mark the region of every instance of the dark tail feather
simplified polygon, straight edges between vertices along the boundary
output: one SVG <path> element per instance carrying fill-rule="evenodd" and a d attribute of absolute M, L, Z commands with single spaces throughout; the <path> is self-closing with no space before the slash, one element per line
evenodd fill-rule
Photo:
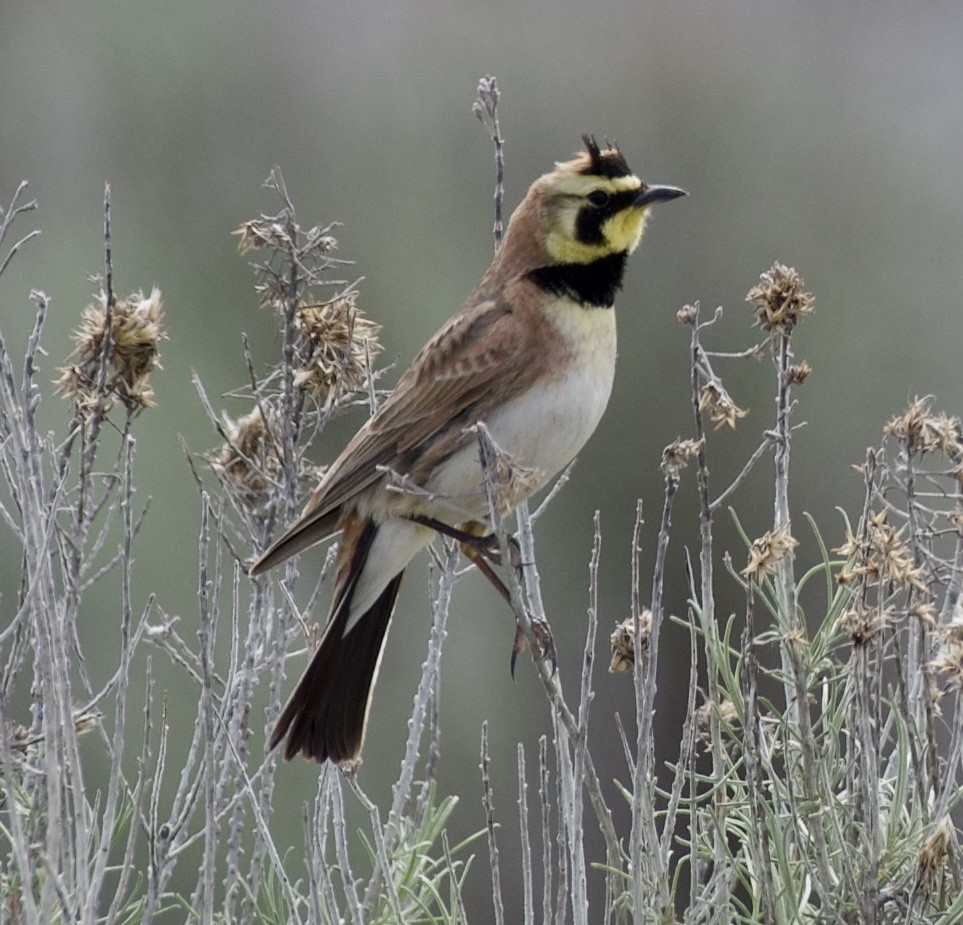
<path fill-rule="evenodd" d="M 348 566 L 348 574 L 320 643 L 303 675 L 277 720 L 269 741 L 269 749 L 273 749 L 287 735 L 284 755 L 287 760 L 300 753 L 319 762 L 330 760 L 336 763 L 357 758 L 361 752 L 372 689 L 403 573 L 395 576 L 369 610 L 363 614 L 348 634 L 343 634 L 356 584 L 374 538 L 377 527 L 369 521 L 364 525 Z"/>

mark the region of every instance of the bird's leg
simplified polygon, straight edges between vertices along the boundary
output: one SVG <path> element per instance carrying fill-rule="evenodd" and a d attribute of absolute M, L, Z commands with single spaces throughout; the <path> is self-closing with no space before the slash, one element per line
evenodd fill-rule
<path fill-rule="evenodd" d="M 532 634 L 534 641 L 533 658 L 536 662 L 551 661 L 551 672 L 553 676 L 557 668 L 557 652 L 549 624 L 542 620 L 531 618 L 531 625 Z M 514 680 L 516 660 L 519 654 L 528 648 L 528 640 L 521 625 L 517 623 L 511 658 L 511 673 Z"/>
<path fill-rule="evenodd" d="M 460 546 L 462 552 L 495 587 L 511 607 L 512 603 L 510 593 L 506 585 L 493 570 L 488 557 L 474 543 L 462 542 Z M 531 624 L 534 641 L 533 658 L 537 661 L 551 660 L 553 675 L 557 666 L 557 654 L 550 628 L 546 622 L 532 618 Z M 528 641 L 520 622 L 516 621 L 516 630 L 513 642 L 510 664 L 511 675 L 514 680 L 517 656 L 528 648 Z M 520 569 L 518 562 L 519 550 L 516 542 L 511 540 L 511 556 L 515 563 L 515 567 Z"/>
<path fill-rule="evenodd" d="M 495 572 L 486 553 L 478 548 L 477 544 L 461 541 L 460 550 L 488 580 L 510 606 L 512 605 L 510 592 L 505 584 Z"/>
<path fill-rule="evenodd" d="M 469 559 L 511 607 L 512 603 L 510 591 L 492 567 L 492 563 L 500 565 L 502 559 L 496 534 L 478 535 L 426 516 L 415 515 L 407 518 L 412 521 L 458 541 L 461 552 Z M 553 675 L 557 664 L 557 654 L 553 638 L 548 624 L 539 620 L 532 620 L 532 632 L 535 642 L 533 657 L 536 661 L 551 660 Z M 528 648 L 528 641 L 520 624 L 516 620 L 516 631 L 513 643 L 510 665 L 513 679 L 518 655 Z M 521 557 L 518 542 L 513 537 L 508 540 L 512 567 L 521 570 Z"/>
<path fill-rule="evenodd" d="M 477 560 L 468 550 L 494 564 L 501 564 L 501 556 L 497 536 L 493 533 L 480 535 L 426 516 L 414 515 L 406 519 L 431 529 L 454 540 L 458 541 L 464 554 L 476 564 Z M 509 538 L 512 565 L 516 568 L 520 568 L 520 553 L 517 542 L 514 538 Z"/>

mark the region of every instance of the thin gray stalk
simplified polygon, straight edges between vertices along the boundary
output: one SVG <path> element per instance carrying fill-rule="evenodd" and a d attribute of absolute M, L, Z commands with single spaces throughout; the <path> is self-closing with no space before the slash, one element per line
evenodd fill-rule
<path fill-rule="evenodd" d="M 822 901 L 832 908 L 832 888 L 834 879 L 824 832 L 819 812 L 818 766 L 809 703 L 807 671 L 802 659 L 806 643 L 805 629 L 799 618 L 792 555 L 784 555 L 775 563 L 774 584 L 778 619 L 782 625 L 783 641 L 780 647 L 787 697 L 787 728 L 796 734 L 786 741 L 789 750 L 799 749 L 802 761 L 802 774 L 798 776 L 804 792 L 804 812 L 816 852 L 816 861 L 814 885 Z M 774 529 L 791 526 L 789 503 L 789 479 L 792 401 L 790 367 L 791 354 L 790 334 L 775 330 L 773 349 L 776 370 L 777 410 L 774 441 L 775 453 Z"/>
<path fill-rule="evenodd" d="M 85 920 L 92 922 L 96 921 L 110 853 L 121 800 L 127 794 L 123 775 L 128 697 L 129 673 L 135 640 L 132 630 L 131 580 L 133 526 L 132 519 L 133 481 L 132 477 L 134 442 L 129 436 L 124 442 L 123 483 L 121 497 L 123 524 L 121 587 L 120 664 L 115 695 L 114 731 L 111 743 L 111 768 L 108 779 L 106 799 L 100 821 L 100 844 L 96 852 L 91 877 L 91 886 L 84 915 Z"/>
<path fill-rule="evenodd" d="M 520 838 L 521 848 L 521 863 L 523 890 L 523 912 L 525 925 L 534 925 L 534 894 L 532 854 L 530 836 L 527 794 L 527 787 L 524 745 L 519 741 L 517 748 L 518 796 Z"/>
<path fill-rule="evenodd" d="M 705 430 L 701 405 L 702 371 L 708 367 L 700 341 L 701 330 L 718 319 L 718 311 L 710 322 L 700 322 L 698 303 L 694 308 L 694 317 L 691 325 L 690 356 L 691 396 L 697 452 L 697 490 L 699 505 L 700 544 L 698 589 L 693 588 L 698 605 L 698 612 L 704 636 L 710 708 L 708 712 L 713 782 L 723 787 L 726 766 L 716 705 L 721 702 L 722 694 L 719 680 L 717 660 L 720 644 L 714 609 L 713 548 L 713 533 Z M 710 897 L 713 909 L 720 915 L 725 915 L 730 903 L 729 880 L 726 875 L 728 851 L 721 825 L 713 825 L 711 878 L 714 882 L 697 888 L 700 865 L 693 864 L 693 902 L 701 902 L 704 895 Z M 713 801 L 713 812 L 724 812 L 724 801 Z M 693 827 L 692 838 L 695 842 L 695 816 L 690 816 L 690 823 Z"/>
<path fill-rule="evenodd" d="M 201 768 L 204 814 L 204 831 L 202 865 L 191 907 L 201 910 L 200 922 L 213 922 L 216 852 L 218 847 L 217 830 L 215 744 L 215 699 L 213 687 L 214 606 L 211 599 L 213 588 L 208 573 L 210 545 L 210 528 L 208 514 L 208 499 L 205 495 L 202 499 L 202 513 L 199 538 L 198 560 L 200 564 L 198 595 L 200 627 L 198 632 L 202 683 L 200 702 L 200 718 L 203 729 L 203 759 Z"/>
<path fill-rule="evenodd" d="M 553 880 L 551 807 L 552 801 L 551 773 L 548 764 L 548 746 L 546 736 L 539 737 L 539 798 L 542 853 L 543 886 L 542 909 L 542 922 L 547 925 L 552 921 L 552 910 L 553 906 L 552 889 Z"/>
<path fill-rule="evenodd" d="M 497 846 L 493 790 L 491 782 L 490 766 L 491 762 L 488 737 L 488 723 L 486 719 L 482 725 L 480 756 L 481 777 L 483 792 L 482 802 L 484 807 L 490 870 L 492 882 L 494 918 L 496 925 L 504 925 L 504 907 L 501 886 L 499 851 Z"/>
<path fill-rule="evenodd" d="M 494 149 L 496 169 L 496 179 L 494 197 L 494 220 L 493 231 L 496 253 L 500 247 L 503 234 L 503 224 L 502 213 L 504 194 L 504 139 L 502 135 L 498 115 L 498 106 L 500 95 L 495 76 L 486 76 L 479 80 L 476 99 L 472 106 L 472 111 L 489 132 Z"/>
<path fill-rule="evenodd" d="M 432 624 L 427 652 L 414 702 L 405 752 L 399 777 L 393 786 L 392 804 L 384 831 L 383 838 L 386 854 L 390 855 L 394 851 L 406 807 L 409 803 L 416 774 L 420 747 L 432 704 L 437 699 L 440 680 L 440 663 L 443 644 L 446 634 L 453 587 L 457 579 L 456 570 L 459 555 L 457 545 L 449 544 L 438 581 L 437 590 L 432 599 Z M 370 910 L 381 885 L 383 870 L 380 863 L 376 863 L 365 892 L 364 908 Z"/>

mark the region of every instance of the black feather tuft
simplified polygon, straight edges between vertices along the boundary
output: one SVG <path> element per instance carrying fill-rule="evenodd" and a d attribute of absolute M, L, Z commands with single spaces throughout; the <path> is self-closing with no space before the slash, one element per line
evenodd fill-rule
<path fill-rule="evenodd" d="M 608 147 L 604 149 L 600 148 L 594 136 L 587 134 L 583 134 L 582 139 L 589 157 L 589 164 L 582 172 L 588 175 L 594 175 L 615 178 L 630 176 L 632 172 L 629 167 L 622 153 L 617 146 Z"/>

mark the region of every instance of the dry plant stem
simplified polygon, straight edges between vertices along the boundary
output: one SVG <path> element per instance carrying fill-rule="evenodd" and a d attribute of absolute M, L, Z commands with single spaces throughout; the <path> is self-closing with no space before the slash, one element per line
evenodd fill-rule
<path fill-rule="evenodd" d="M 655 708 L 660 631 L 663 618 L 662 603 L 667 552 L 671 533 L 671 516 L 673 500 L 679 485 L 678 469 L 666 465 L 663 507 L 658 536 L 651 594 L 651 624 L 649 632 L 647 655 L 642 648 L 641 618 L 642 606 L 639 595 L 638 560 L 641 544 L 642 508 L 638 503 L 633 540 L 633 613 L 635 628 L 633 669 L 636 701 L 636 754 L 633 782 L 631 848 L 634 909 L 640 914 L 651 891 L 655 891 L 657 908 L 665 910 L 672 904 L 667 864 L 668 854 L 662 851 L 653 809 L 656 804 L 655 782 L 656 778 L 653 723 Z"/>
<path fill-rule="evenodd" d="M 131 895 L 134 883 L 140 880 L 141 871 L 135 863 L 135 854 L 142 831 L 137 819 L 133 818 L 129 826 L 124 852 L 119 864 L 120 875 L 111 905 L 105 918 L 105 922 L 112 925 L 120 919 L 121 910 Z M 137 777 L 130 794 L 130 804 L 134 809 L 135 815 L 140 813 L 145 805 L 147 794 L 146 771 L 149 765 L 152 722 L 153 685 L 149 658 L 145 672 L 144 733 L 142 747 L 137 764 L 138 768 Z"/>
<path fill-rule="evenodd" d="M 517 746 L 518 789 L 519 822 L 522 859 L 523 900 L 524 920 L 525 925 L 534 925 L 534 914 L 533 873 L 531 843 L 529 835 L 529 823 L 525 758 L 524 747 L 520 741 Z"/>
<path fill-rule="evenodd" d="M 494 222 L 493 231 L 496 253 L 500 246 L 503 234 L 503 220 L 502 216 L 504 193 L 504 143 L 498 117 L 498 106 L 500 95 L 495 76 L 487 76 L 480 79 L 477 91 L 477 97 L 472 109 L 479 121 L 488 129 L 494 148 L 496 168 L 496 182 L 494 196 Z"/>
<path fill-rule="evenodd" d="M 880 717 L 876 716 L 877 691 L 873 690 L 873 680 L 881 675 L 881 666 L 878 661 L 879 637 L 855 643 L 853 657 L 855 664 L 855 716 L 860 745 L 858 757 L 860 798 L 856 815 L 861 828 L 858 841 L 860 849 L 862 874 L 860 888 L 856 897 L 863 907 L 864 921 L 872 921 L 874 907 L 878 904 L 880 852 L 880 819 L 879 790 L 880 772 L 878 730 Z"/>
<path fill-rule="evenodd" d="M 415 697 L 413 711 L 400 774 L 392 789 L 392 803 L 383 836 L 384 854 L 389 857 L 393 852 L 411 795 L 416 775 L 419 752 L 425 729 L 429 722 L 431 708 L 437 699 L 440 680 L 440 666 L 443 643 L 447 633 L 447 624 L 459 556 L 457 544 L 448 544 L 437 587 L 432 602 L 433 621 L 429 640 L 428 651 Z M 385 868 L 378 862 L 375 866 L 365 892 L 363 906 L 366 911 L 372 911 L 380 890 Z M 425 773 L 425 780 L 431 780 L 430 774 Z"/>
<path fill-rule="evenodd" d="M 833 908 L 831 897 L 834 879 L 821 818 L 813 814 L 821 803 L 816 754 L 809 703 L 807 672 L 802 655 L 807 643 L 805 629 L 799 619 L 792 555 L 780 557 L 775 566 L 774 583 L 777 612 L 783 638 L 780 650 L 785 680 L 788 728 L 798 730 L 798 742 L 787 742 L 787 752 L 798 748 L 802 761 L 802 772 L 799 776 L 805 803 L 804 812 L 816 850 L 815 889 L 827 908 Z M 790 526 L 789 495 L 789 475 L 791 431 L 790 420 L 792 408 L 789 368 L 792 356 L 790 336 L 777 330 L 773 332 L 773 349 L 776 371 L 777 407 L 775 434 L 775 480 L 774 529 Z"/>
<path fill-rule="evenodd" d="M 664 862 L 669 858 L 675 833 L 676 821 L 686 781 L 695 777 L 696 733 L 696 709 L 699 678 L 698 669 L 698 634 L 693 611 L 689 606 L 687 613 L 689 627 L 690 655 L 690 674 L 689 678 L 686 716 L 683 726 L 680 745 L 680 753 L 666 810 L 659 849 Z"/>
<path fill-rule="evenodd" d="M 34 871 L 34 862 L 31 849 L 28 845 L 28 837 L 24 830 L 22 813 L 12 811 L 9 815 L 9 840 L 11 859 L 10 867 L 15 869 L 22 883 L 29 883 Z M 9 735 L 12 728 L 12 717 L 8 716 L 4 708 L 7 699 L 0 697 L 0 759 L 2 759 L 2 791 L 10 795 L 15 792 L 20 772 L 12 751 Z M 33 894 L 33 890 L 21 890 L 19 898 L 24 921 L 28 923 L 41 923 L 40 913 Z"/>
<path fill-rule="evenodd" d="M 111 232 L 111 207 L 110 188 L 108 183 L 105 187 L 103 228 L 104 250 L 104 274 L 102 278 L 101 297 L 104 307 L 103 336 L 98 364 L 95 394 L 100 398 L 88 417 L 76 412 L 72 423 L 70 436 L 64 444 L 56 467 L 59 481 L 66 478 L 75 437 L 80 436 L 81 444 L 75 504 L 71 510 L 73 521 L 65 544 L 68 551 L 63 563 L 64 571 L 66 630 L 72 643 L 80 679 L 90 693 L 90 685 L 81 648 L 76 633 L 76 615 L 79 609 L 83 587 L 83 570 L 95 557 L 98 550 L 97 541 L 91 547 L 88 542 L 91 528 L 103 505 L 108 504 L 109 488 L 100 503 L 95 500 L 94 466 L 103 422 L 107 410 L 108 374 L 113 346 L 112 318 L 114 301 Z M 38 294 L 38 310 L 47 310 L 46 297 Z M 111 519 L 108 515 L 101 534 L 101 539 L 105 538 Z M 123 438 L 127 436 L 130 417 L 128 413 L 124 423 Z M 39 328 L 35 326 L 34 349 L 39 339 Z M 32 365 L 32 351 L 27 349 L 28 362 Z"/>
<path fill-rule="evenodd" d="M 123 761 L 127 716 L 129 671 L 135 641 L 132 629 L 132 610 L 130 589 L 131 573 L 131 544 L 133 533 L 132 513 L 133 481 L 132 476 L 134 441 L 129 437 L 124 440 L 123 483 L 121 501 L 123 516 L 123 558 L 121 588 L 121 646 L 117 688 L 115 694 L 114 733 L 110 744 L 111 770 L 108 779 L 107 794 L 100 823 L 102 833 L 114 833 L 126 786 L 123 776 Z M 103 838 L 95 857 L 87 906 L 83 920 L 95 921 L 98 908 L 98 901 L 104 884 L 111 846 L 109 838 Z"/>
<path fill-rule="evenodd" d="M 753 626 L 754 602 L 753 585 L 750 581 L 747 586 L 746 625 L 743 634 L 743 650 L 745 654 L 742 671 L 741 686 L 745 705 L 744 709 L 745 721 L 743 732 L 743 744 L 746 766 L 746 785 L 751 808 L 753 836 L 748 843 L 758 875 L 759 883 L 759 902 L 763 925 L 775 925 L 776 895 L 773 882 L 771 864 L 771 847 L 769 841 L 769 829 L 766 823 L 765 792 L 761 770 L 762 736 L 758 706 L 758 662 L 756 657 Z"/>
<path fill-rule="evenodd" d="M 542 902 L 542 923 L 546 924 L 552 921 L 552 869 L 551 807 L 552 803 L 550 771 L 548 765 L 548 746 L 546 736 L 539 737 L 539 799 L 542 851 L 543 891 Z"/>
<path fill-rule="evenodd" d="M 907 664 L 909 679 L 909 701 L 915 708 L 911 715 L 918 728 L 918 737 L 924 744 L 922 770 L 932 795 L 939 792 L 939 762 L 931 698 L 928 694 L 931 688 L 931 680 L 928 666 L 933 654 L 926 622 L 917 618 L 909 630 Z M 923 533 L 924 529 L 916 491 L 916 457 L 910 453 L 905 453 L 906 477 L 905 481 L 908 539 L 913 555 L 913 565 L 919 569 L 923 564 Z M 907 593 L 906 609 L 908 613 L 913 613 L 916 593 L 911 587 Z"/>
<path fill-rule="evenodd" d="M 24 593 L 20 606 L 31 613 L 30 628 L 34 653 L 35 693 L 32 728 L 35 735 L 42 734 L 43 742 L 38 760 L 43 772 L 34 779 L 36 790 L 31 796 L 51 819 L 62 819 L 64 824 L 49 828 L 44 861 L 50 875 L 39 885 L 38 921 L 50 921 L 59 915 L 80 920 L 80 909 L 73 905 L 89 895 L 90 884 L 87 851 L 92 836 L 74 724 L 68 641 L 73 637 L 73 619 L 58 591 L 58 580 L 53 571 L 50 550 L 56 524 L 56 509 L 47 507 L 43 468 L 43 440 L 35 426 L 36 397 L 32 380 L 33 356 L 28 357 L 20 387 L 16 384 L 11 357 L 0 338 L 0 404 L 8 411 L 4 436 L 11 484 L 22 518 Z M 47 304 L 45 298 L 38 299 L 37 336 L 30 339 L 35 351 Z M 27 868 L 23 883 L 33 883 L 33 876 Z"/>
<path fill-rule="evenodd" d="M 99 441 L 100 430 L 104 419 L 107 390 L 107 378 L 113 346 L 113 328 L 112 321 L 114 302 L 111 233 L 111 208 L 110 185 L 106 184 L 104 196 L 104 221 L 103 225 L 105 266 L 102 293 L 104 308 L 103 338 L 96 385 L 96 392 L 101 398 L 87 422 L 79 424 L 82 440 L 81 465 L 79 480 L 79 494 L 76 511 L 76 528 L 77 532 L 75 574 L 79 576 L 81 551 L 84 545 L 91 519 L 88 510 L 88 495 L 93 491 L 90 482 Z"/>
<path fill-rule="evenodd" d="M 954 710 L 950 743 L 946 751 L 947 757 L 933 812 L 933 818 L 938 820 L 944 817 L 949 811 L 951 801 L 958 796 L 956 783 L 958 771 L 963 761 L 963 712 L 958 701 Z M 951 565 L 949 578 L 939 619 L 941 625 L 948 623 L 957 609 L 960 598 L 960 590 L 963 579 L 963 532 L 958 527 L 955 532 L 954 553 Z M 950 498 L 951 509 L 957 511 L 963 509 L 963 489 L 956 478 L 953 492 Z M 954 456 L 953 461 L 958 470 L 963 463 L 963 459 Z"/>
<path fill-rule="evenodd" d="M 579 734 L 575 741 L 572 775 L 573 786 L 571 810 L 572 832 L 570 839 L 572 846 L 572 883 L 573 915 L 576 920 L 587 919 L 588 911 L 587 878 L 583 840 L 583 791 L 582 782 L 585 777 L 585 768 L 588 752 L 588 729 L 589 709 L 592 698 L 592 670 L 598 619 L 597 592 L 601 539 L 600 516 L 596 510 L 594 517 L 593 545 L 589 573 L 590 579 L 588 617 L 582 667 L 578 717 Z M 606 915 L 612 907 L 618 892 L 610 874 L 606 879 Z"/>
<path fill-rule="evenodd" d="M 208 498 L 203 496 L 198 558 L 201 565 L 199 576 L 198 599 L 200 616 L 199 645 L 202 678 L 200 716 L 204 731 L 203 738 L 202 789 L 205 808 L 204 821 L 205 829 L 202 867 L 192 905 L 202 911 L 201 922 L 213 921 L 214 882 L 217 838 L 215 803 L 215 761 L 214 750 L 215 730 L 212 673 L 214 626 L 213 604 L 211 600 L 212 585 L 208 577 L 208 565 L 210 545 L 210 528 L 208 514 Z"/>
<path fill-rule="evenodd" d="M 335 855 L 337 862 L 337 868 L 340 874 L 342 890 L 347 898 L 353 921 L 359 925 L 364 924 L 364 911 L 357 895 L 356 880 L 352 870 L 349 855 L 347 829 L 344 811 L 343 794 L 341 786 L 342 776 L 329 765 L 322 773 L 333 818 L 333 829 L 335 837 Z"/>
<path fill-rule="evenodd" d="M 494 918 L 497 925 L 504 925 L 504 909 L 501 886 L 499 855 L 496 838 L 493 792 L 490 771 L 490 756 L 488 736 L 488 723 L 486 719 L 482 725 L 480 756 L 480 763 L 483 792 L 483 805 L 485 812 L 487 839 L 492 882 Z"/>
<path fill-rule="evenodd" d="M 763 440 L 750 457 L 741 471 L 729 485 L 710 505 L 710 513 L 714 514 L 730 495 L 734 493 L 745 480 L 772 444 L 771 440 L 768 438 Z"/>
<path fill-rule="evenodd" d="M 322 896 L 325 908 L 334 908 L 334 898 L 329 875 L 326 865 L 310 863 L 310 859 L 324 856 L 326 842 L 323 837 L 325 833 L 322 826 L 313 825 L 309 805 L 306 800 L 302 805 L 302 830 L 304 834 L 304 856 L 307 861 L 307 901 L 309 922 L 316 923 L 322 922 Z M 315 812 L 319 801 L 315 800 Z"/>
<path fill-rule="evenodd" d="M 38 202 L 34 199 L 22 204 L 18 202 L 28 186 L 28 181 L 20 181 L 6 210 L 0 210 L 0 245 L 4 242 L 13 222 L 21 215 L 36 209 Z M 13 244 L 0 263 L 0 276 L 4 272 L 16 253 L 30 240 L 39 235 L 40 231 L 35 229 Z"/>
<path fill-rule="evenodd" d="M 385 843 L 384 832 L 377 805 L 363 792 L 354 773 L 348 773 L 343 776 L 356 798 L 369 815 L 377 861 L 383 871 L 390 871 L 390 863 Z M 383 879 L 384 886 L 392 913 L 396 921 L 403 923 L 404 919 L 395 883 L 390 874 Z"/>
<path fill-rule="evenodd" d="M 695 438 L 697 445 L 697 486 L 700 512 L 699 517 L 700 528 L 699 587 L 693 589 L 705 642 L 710 710 L 708 711 L 713 780 L 722 782 L 725 775 L 725 764 L 717 706 L 722 700 L 717 663 L 713 653 L 718 650 L 719 640 L 714 608 L 712 512 L 710 501 L 709 480 L 704 423 L 700 404 L 703 355 L 700 339 L 701 329 L 719 318 L 718 312 L 710 322 L 702 323 L 699 319 L 699 308 L 697 304 L 690 344 L 691 401 L 694 415 Z M 726 916 L 731 899 L 729 879 L 724 874 L 728 852 L 722 825 L 717 823 L 713 829 L 713 852 L 711 874 L 716 884 L 706 883 L 702 889 L 694 878 L 692 898 L 708 895 L 717 915 Z M 724 801 L 714 801 L 714 812 L 725 812 Z M 694 863 L 692 877 L 697 878 L 699 868 Z M 693 821 L 698 817 L 693 805 Z M 692 832 L 692 840 L 696 841 L 696 831 Z"/>
<path fill-rule="evenodd" d="M 803 644 L 804 630 L 800 623 L 797 608 L 793 561 L 791 556 L 782 556 L 777 564 L 774 579 L 778 616 L 782 623 L 782 631 L 787 640 L 782 647 L 783 669 L 787 677 L 794 677 L 796 686 L 787 686 L 786 695 L 791 724 L 801 719 L 804 738 L 808 738 L 809 719 L 796 717 L 799 712 L 808 713 L 808 696 L 804 687 L 800 689 L 799 682 L 804 672 L 802 665 L 793 664 L 798 653 L 797 645 Z M 774 456 L 775 476 L 774 529 L 791 526 L 788 493 L 791 431 L 790 416 L 792 408 L 788 370 L 791 358 L 790 337 L 777 330 L 773 333 L 773 350 L 776 368 L 777 400 L 776 426 L 774 432 L 775 451 Z"/>
<path fill-rule="evenodd" d="M 507 584 L 513 612 L 534 652 L 537 644 L 532 629 L 533 618 L 547 625 L 535 557 L 534 538 L 527 502 L 522 502 L 516 509 L 518 528 L 517 537 L 521 563 L 521 578 L 513 571 Z M 568 751 L 568 742 L 577 743 L 583 733 L 565 701 L 558 672 L 544 661 L 534 662 L 537 673 L 551 704 L 556 733 L 556 748 L 560 756 Z M 606 864 L 611 871 L 619 869 L 621 862 L 621 849 L 610 811 L 605 802 L 591 753 L 585 750 L 583 758 L 585 774 L 580 784 L 586 786 L 606 848 Z M 503 562 L 512 562 L 508 538 L 498 515 L 497 491 L 494 482 L 495 461 L 499 451 L 484 424 L 480 423 L 474 427 L 479 443 L 480 455 L 494 531 Z"/>

